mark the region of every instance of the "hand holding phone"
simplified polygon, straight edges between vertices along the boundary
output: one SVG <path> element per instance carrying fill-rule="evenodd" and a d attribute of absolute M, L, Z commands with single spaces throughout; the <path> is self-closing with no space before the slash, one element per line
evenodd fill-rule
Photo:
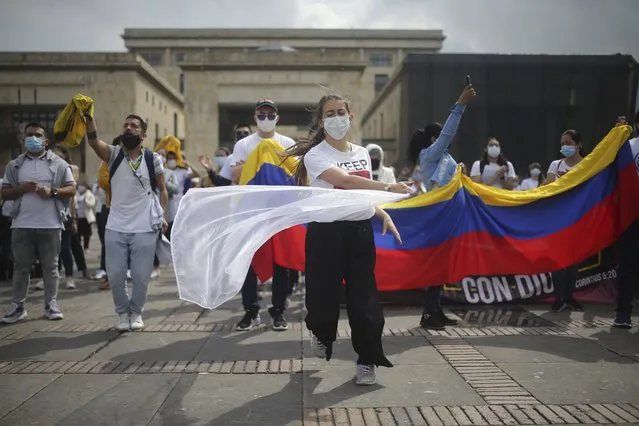
<path fill-rule="evenodd" d="M 472 84 L 471 81 L 470 75 L 466 75 L 466 84 L 467 86 Z"/>

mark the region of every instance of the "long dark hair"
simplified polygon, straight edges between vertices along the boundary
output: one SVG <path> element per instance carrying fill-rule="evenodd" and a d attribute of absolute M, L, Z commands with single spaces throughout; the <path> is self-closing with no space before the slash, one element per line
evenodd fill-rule
<path fill-rule="evenodd" d="M 442 130 L 442 124 L 435 122 L 429 124 L 422 129 L 419 129 L 413 133 L 409 143 L 408 152 L 408 164 L 413 169 L 417 166 L 420 153 L 422 149 L 426 148 L 432 144 L 432 138 L 438 138 Z"/>
<path fill-rule="evenodd" d="M 570 129 L 563 132 L 561 136 L 566 136 L 564 135 L 570 136 L 573 141 L 578 145 L 578 152 L 581 157 L 585 157 L 585 152 L 583 147 L 582 138 L 581 134 L 576 130 L 574 129 Z"/>
<path fill-rule="evenodd" d="M 285 157 L 299 157 L 299 162 L 295 172 L 295 178 L 298 186 L 306 186 L 308 176 L 304 161 L 305 155 L 314 147 L 320 144 L 325 138 L 324 128 L 319 125 L 323 117 L 325 104 L 331 100 L 344 101 L 346 109 L 350 114 L 350 106 L 348 100 L 337 94 L 329 94 L 321 97 L 317 104 L 313 110 L 312 122 L 310 128 L 312 129 L 307 138 L 301 139 L 296 144 L 285 151 Z"/>
<path fill-rule="evenodd" d="M 486 148 L 480 161 L 480 173 L 482 173 L 486 165 L 491 164 L 489 159 L 487 150 Z M 507 158 L 502 154 L 500 148 L 500 153 L 496 161 L 499 166 L 507 166 L 508 162 Z M 495 137 L 489 137 L 485 147 L 487 148 L 488 144 L 493 140 L 498 141 Z M 501 143 L 500 146 L 501 149 Z"/>

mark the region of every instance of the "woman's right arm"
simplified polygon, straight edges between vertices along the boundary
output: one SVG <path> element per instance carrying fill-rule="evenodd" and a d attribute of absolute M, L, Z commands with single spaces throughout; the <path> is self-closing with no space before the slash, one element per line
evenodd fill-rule
<path fill-rule="evenodd" d="M 412 193 L 411 188 L 403 182 L 392 184 L 388 184 L 359 176 L 354 175 L 350 175 L 346 172 L 336 167 L 330 167 L 319 175 L 319 178 L 335 187 L 351 189 L 376 190 L 407 194 Z"/>

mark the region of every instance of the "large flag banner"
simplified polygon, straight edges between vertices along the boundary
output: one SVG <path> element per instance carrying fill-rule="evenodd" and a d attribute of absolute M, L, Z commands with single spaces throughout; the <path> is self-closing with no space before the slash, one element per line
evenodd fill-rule
<path fill-rule="evenodd" d="M 474 183 L 459 170 L 449 184 L 432 192 L 384 206 L 393 219 L 403 239 L 400 246 L 391 235 L 381 236 L 381 222 L 374 220 L 377 255 L 376 274 L 378 288 L 383 291 L 407 290 L 461 281 L 472 276 L 506 276 L 543 274 L 579 263 L 613 244 L 624 230 L 639 217 L 639 180 L 627 140 L 631 132 L 629 125 L 614 128 L 580 164 L 552 184 L 522 192 L 498 189 Z M 296 161 L 290 157 L 284 161 L 280 154 L 284 149 L 274 141 L 266 139 L 249 157 L 244 166 L 240 183 L 250 185 L 293 185 Z M 263 281 L 271 276 L 273 262 L 294 270 L 304 271 L 304 253 L 305 225 L 290 228 L 272 237 L 254 257 L 253 266 Z"/>

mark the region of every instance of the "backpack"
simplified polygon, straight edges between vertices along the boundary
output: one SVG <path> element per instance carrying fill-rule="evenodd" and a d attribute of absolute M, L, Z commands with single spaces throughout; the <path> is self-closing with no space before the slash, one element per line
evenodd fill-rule
<path fill-rule="evenodd" d="M 143 151 L 144 160 L 146 164 L 150 179 L 151 189 L 154 193 L 156 190 L 157 184 L 154 171 L 155 170 L 153 156 L 153 152 L 145 148 Z M 109 169 L 109 182 L 111 182 L 113 175 L 124 159 L 124 151 L 121 149 L 117 155 Z"/>

